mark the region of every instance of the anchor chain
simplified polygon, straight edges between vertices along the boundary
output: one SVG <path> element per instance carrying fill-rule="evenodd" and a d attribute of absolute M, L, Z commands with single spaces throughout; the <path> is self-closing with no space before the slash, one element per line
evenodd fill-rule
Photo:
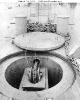
<path fill-rule="evenodd" d="M 66 36 L 64 36 L 65 40 L 65 47 L 64 45 L 65 49 L 65 53 L 68 59 L 69 57 L 69 49 L 68 49 L 71 37 L 69 34 L 68 32 Z"/>
<path fill-rule="evenodd" d="M 65 40 L 65 46 L 64 44 L 65 52 L 66 56 L 71 63 L 75 66 L 75 68 L 78 72 L 79 74 L 80 72 L 80 68 L 79 67 L 80 65 L 77 63 L 76 58 L 69 56 L 69 45 L 71 37 L 69 34 L 68 32 L 66 36 L 64 36 Z"/>

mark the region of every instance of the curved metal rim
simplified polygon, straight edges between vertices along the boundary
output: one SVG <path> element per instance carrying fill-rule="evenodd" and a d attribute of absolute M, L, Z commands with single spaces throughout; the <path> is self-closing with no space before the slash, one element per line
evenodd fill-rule
<path fill-rule="evenodd" d="M 25 47 L 18 45 L 20 44 L 16 44 L 14 41 L 14 44 L 19 48 L 23 50 L 36 51 L 49 51 L 56 50 L 64 46 L 65 42 L 62 44 L 58 46 L 50 48 L 41 48 L 43 49 L 35 48 L 28 47 L 24 48 Z"/>
<path fill-rule="evenodd" d="M 73 80 L 73 84 L 76 78 L 76 72 L 71 62 L 67 59 L 61 55 L 57 53 L 53 52 L 54 53 L 44 52 L 36 52 L 36 56 L 40 56 L 49 57 L 53 57 L 54 56 L 59 58 L 66 62 L 72 69 L 74 72 L 74 77 L 75 79 Z M 33 51 L 18 51 L 20 52 L 16 52 L 12 54 L 10 54 L 4 57 L 0 60 L 0 64 L 1 64 L 5 61 L 11 58 L 19 56 L 35 56 L 35 52 Z M 71 87 L 73 85 L 72 83 Z M 47 91 L 45 90 L 44 90 L 42 91 Z M 1 93 L 3 94 L 2 91 Z M 5 93 L 5 95 L 6 95 L 6 94 Z"/>
<path fill-rule="evenodd" d="M 43 52 L 37 51 L 38 52 L 34 51 L 28 51 L 22 50 L 24 51 L 19 51 L 8 55 L 4 57 L 1 59 L 0 60 L 0 64 L 1 64 L 5 61 L 11 58 L 18 56 L 26 56 L 24 55 L 29 56 L 35 56 L 35 52 L 37 57 L 37 55 L 40 56 L 51 56 L 51 57 L 55 56 L 61 59 L 70 65 L 73 70 L 75 71 L 75 70 L 72 63 L 65 57 L 57 53 L 53 52 L 47 52 L 41 51 Z"/>

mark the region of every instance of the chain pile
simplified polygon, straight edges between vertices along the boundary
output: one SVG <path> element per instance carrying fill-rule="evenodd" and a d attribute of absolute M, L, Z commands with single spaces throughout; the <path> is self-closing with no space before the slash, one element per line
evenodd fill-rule
<path fill-rule="evenodd" d="M 27 30 L 28 34 L 30 32 L 38 32 L 36 31 L 41 32 L 47 32 L 56 33 L 56 24 L 51 24 L 53 23 L 48 22 L 44 24 L 37 22 L 34 23 L 29 20 L 27 20 Z"/>
<path fill-rule="evenodd" d="M 65 49 L 65 52 L 66 56 L 71 63 L 75 66 L 75 68 L 78 72 L 79 74 L 80 72 L 80 68 L 79 67 L 80 65 L 77 63 L 76 58 L 74 58 L 70 56 L 69 55 L 69 45 L 71 37 L 68 32 L 66 36 L 64 36 L 65 40 L 65 47 L 64 45 Z"/>

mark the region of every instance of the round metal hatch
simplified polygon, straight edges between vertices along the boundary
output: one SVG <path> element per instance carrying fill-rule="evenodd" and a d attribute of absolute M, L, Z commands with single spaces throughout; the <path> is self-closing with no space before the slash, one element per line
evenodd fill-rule
<path fill-rule="evenodd" d="M 9 55 L 5 57 L 0 60 L 1 67 L 0 68 L 0 92 L 4 95 L 5 95 L 10 98 L 13 98 L 15 100 L 27 100 L 25 99 L 33 100 L 31 99 L 35 100 L 39 99 L 40 100 L 44 100 L 49 97 L 50 98 L 54 98 L 65 92 L 70 88 L 71 88 L 71 87 L 75 81 L 76 77 L 76 73 L 73 67 L 73 66 L 67 59 L 60 55 L 56 53 L 43 52 L 39 53 L 38 51 L 35 57 L 35 52 L 34 51 L 31 55 L 31 52 L 26 52 L 26 58 L 25 55 L 25 51 L 19 51 L 21 52 L 17 52 Z M 49 79 L 49 87 L 50 88 L 39 91 L 34 92 L 36 91 L 24 91 L 17 89 L 16 85 L 17 87 L 19 83 L 18 81 L 22 78 L 19 76 L 23 76 L 21 75 L 23 72 L 24 68 L 33 64 L 29 63 L 32 62 L 34 58 L 35 59 L 36 56 L 41 62 L 41 66 L 42 66 L 48 68 L 49 76 L 48 75 Z M 29 62 L 27 62 L 28 60 Z M 27 66 L 26 65 L 27 63 Z"/>
<path fill-rule="evenodd" d="M 27 33 L 23 35 L 24 34 L 19 35 L 13 40 L 15 45 L 19 47 L 20 48 L 28 50 L 39 51 L 45 51 L 57 49 L 61 47 L 62 47 L 65 42 L 65 41 L 64 37 L 61 36 L 55 33 L 40 32 L 32 32 L 28 34 L 29 33 Z"/>

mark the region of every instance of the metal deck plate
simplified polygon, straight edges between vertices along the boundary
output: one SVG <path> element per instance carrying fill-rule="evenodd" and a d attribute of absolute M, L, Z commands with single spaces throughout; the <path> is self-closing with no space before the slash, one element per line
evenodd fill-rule
<path fill-rule="evenodd" d="M 61 47 L 65 42 L 65 41 L 64 37 L 63 37 L 59 35 L 54 33 L 40 32 L 30 32 L 32 33 L 27 33 L 23 35 L 23 34 L 17 36 L 14 40 L 14 44 L 20 48 L 28 50 L 39 51 L 44 51 L 57 49 Z"/>

